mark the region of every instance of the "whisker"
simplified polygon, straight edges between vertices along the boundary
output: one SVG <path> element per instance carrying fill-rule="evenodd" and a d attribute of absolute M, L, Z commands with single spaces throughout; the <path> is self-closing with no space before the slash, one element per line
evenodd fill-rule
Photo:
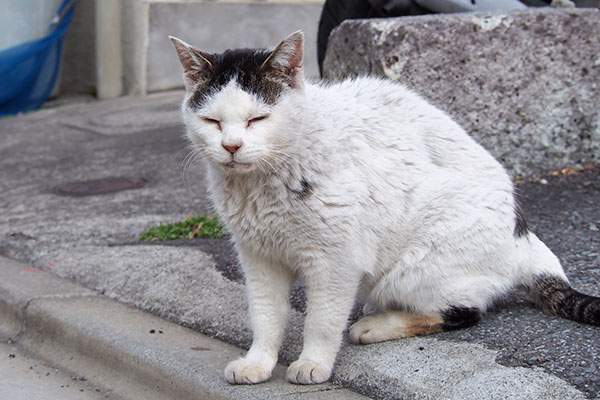
<path fill-rule="evenodd" d="M 208 153 L 205 148 L 200 148 L 191 144 L 185 147 L 189 152 L 187 156 L 184 159 L 181 168 L 181 172 L 184 184 L 188 185 L 190 184 L 189 177 L 189 171 L 202 160 L 208 157 Z"/>

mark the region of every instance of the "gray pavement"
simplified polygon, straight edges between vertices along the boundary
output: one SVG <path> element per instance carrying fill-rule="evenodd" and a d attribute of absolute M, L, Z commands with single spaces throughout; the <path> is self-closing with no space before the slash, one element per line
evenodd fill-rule
<path fill-rule="evenodd" d="M 443 399 L 488 398 L 596 398 L 600 393 L 600 329 L 542 314 L 523 293 L 516 293 L 490 312 L 476 327 L 461 331 L 367 346 L 343 345 L 333 376 L 334 386 L 305 388 L 285 383 L 281 377 L 266 385 L 240 389 L 227 385 L 220 374 L 226 358 L 243 352 L 220 341 L 246 349 L 251 342 L 243 282 L 228 240 L 185 240 L 172 243 L 140 243 L 137 236 L 149 226 L 183 219 L 188 215 L 212 210 L 205 190 L 201 163 L 185 164 L 186 153 L 178 111 L 182 92 L 169 92 L 140 98 L 123 98 L 111 101 L 69 105 L 36 112 L 26 116 L 0 120 L 0 254 L 24 262 L 17 267 L 23 276 L 31 267 L 44 272 L 28 272 L 39 279 L 16 279 L 6 258 L 0 261 L 0 317 L 0 334 L 13 337 L 19 345 L 65 363 L 66 368 L 103 368 L 99 376 L 124 363 L 132 372 L 123 376 L 134 388 L 152 390 L 148 383 L 166 376 L 177 384 L 177 393 L 195 393 L 213 384 L 215 396 L 234 398 L 265 398 L 265 390 L 277 385 L 278 396 L 337 395 L 346 387 L 373 398 L 438 398 Z M 600 295 L 600 209 L 600 179 L 597 167 L 575 175 L 551 177 L 518 185 L 529 224 L 560 256 L 574 285 L 587 293 Z M 302 333 L 303 289 L 297 286 L 293 298 L 294 306 L 280 359 L 284 365 L 299 355 Z M 98 181 L 92 186 L 89 181 L 112 177 L 129 177 L 145 183 L 139 188 L 89 196 L 64 195 L 70 190 L 107 190 Z M 208 339 L 223 356 L 218 362 L 203 357 L 206 352 L 189 350 Z M 60 353 L 86 356 L 83 364 L 71 364 Z M 42 287 L 21 298 L 16 295 L 37 284 Z M 64 332 L 76 332 L 77 340 L 63 340 Z M 173 398 L 174 393 L 154 392 L 159 397 Z M 44 301 L 30 303 L 23 314 L 24 305 L 39 297 Z M 52 293 L 55 279 L 59 292 Z"/>
<path fill-rule="evenodd" d="M 80 400 L 119 399 L 118 395 L 113 391 L 104 390 L 93 386 L 85 377 L 75 376 L 65 372 L 58 368 L 50 366 L 47 362 L 26 355 L 21 349 L 14 345 L 0 343 L 0 393 L 0 398 L 15 400 L 54 400 L 58 399 L 67 400 Z"/>

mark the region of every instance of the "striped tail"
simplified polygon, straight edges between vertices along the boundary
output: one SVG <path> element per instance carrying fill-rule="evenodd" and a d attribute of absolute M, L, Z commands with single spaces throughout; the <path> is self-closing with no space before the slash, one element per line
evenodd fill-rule
<path fill-rule="evenodd" d="M 541 306 L 545 312 L 576 321 L 596 326 L 600 326 L 600 297 L 595 297 L 581 293 L 573 289 L 567 281 L 560 277 L 545 275 L 539 275 L 535 277 L 533 284 L 528 287 L 529 291 Z"/>

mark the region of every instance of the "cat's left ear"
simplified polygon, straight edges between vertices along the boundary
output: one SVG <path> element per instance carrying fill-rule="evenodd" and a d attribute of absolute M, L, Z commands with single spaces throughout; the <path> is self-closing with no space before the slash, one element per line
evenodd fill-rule
<path fill-rule="evenodd" d="M 304 41 L 304 36 L 301 30 L 293 33 L 281 42 L 271 53 L 260 68 L 267 73 L 273 74 L 275 78 L 280 79 L 293 88 L 303 88 L 303 63 Z"/>
<path fill-rule="evenodd" d="M 186 90 L 190 91 L 197 87 L 197 85 L 209 79 L 214 69 L 213 65 L 210 59 L 210 55 L 202 52 L 181 40 L 172 36 L 168 36 L 175 48 L 184 72 L 184 82 Z"/>

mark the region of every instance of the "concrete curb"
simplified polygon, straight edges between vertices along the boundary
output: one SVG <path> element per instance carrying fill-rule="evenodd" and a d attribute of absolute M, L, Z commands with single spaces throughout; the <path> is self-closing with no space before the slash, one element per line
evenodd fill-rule
<path fill-rule="evenodd" d="M 222 371 L 227 362 L 243 354 L 242 350 L 117 302 L 45 272 L 0 256 L 0 337 L 9 337 L 26 351 L 34 354 L 108 389 L 113 388 L 125 398 L 164 399 L 168 398 L 187 399 L 359 399 L 365 397 L 332 384 L 313 386 L 294 386 L 285 381 L 285 366 L 276 366 L 273 379 L 266 384 L 251 386 L 231 386 L 222 378 Z"/>

